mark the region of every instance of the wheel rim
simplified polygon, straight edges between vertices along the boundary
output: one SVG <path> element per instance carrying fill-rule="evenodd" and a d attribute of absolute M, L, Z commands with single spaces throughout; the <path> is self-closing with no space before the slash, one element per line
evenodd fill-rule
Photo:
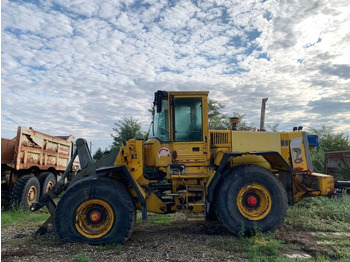
<path fill-rule="evenodd" d="M 241 214 L 246 218 L 250 220 L 260 220 L 266 217 L 270 213 L 272 204 L 272 198 L 270 192 L 263 186 L 259 184 L 250 184 L 245 186 L 241 188 L 238 194 L 236 202 L 238 208 Z"/>
<path fill-rule="evenodd" d="M 27 194 L 26 201 L 27 206 L 31 206 L 31 204 L 32 204 L 36 201 L 38 193 L 38 190 L 37 189 L 34 185 L 30 187 Z"/>
<path fill-rule="evenodd" d="M 48 192 L 51 191 L 55 184 L 55 182 L 51 180 L 50 180 L 47 185 L 45 190 L 47 190 L 44 192 Z"/>
<path fill-rule="evenodd" d="M 114 223 L 114 213 L 112 207 L 106 202 L 102 200 L 98 199 L 90 199 L 80 204 L 76 210 L 75 219 L 75 227 L 80 234 L 88 238 L 99 238 L 105 236 L 111 229 Z"/>

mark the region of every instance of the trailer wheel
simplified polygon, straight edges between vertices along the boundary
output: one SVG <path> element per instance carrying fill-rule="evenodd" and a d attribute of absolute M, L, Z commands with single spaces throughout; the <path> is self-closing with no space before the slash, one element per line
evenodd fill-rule
<path fill-rule="evenodd" d="M 269 231 L 273 231 L 282 225 L 285 217 L 288 205 L 287 194 L 281 182 L 276 176 L 266 169 L 259 166 L 249 165 L 244 165 L 236 168 L 230 171 L 222 182 L 217 192 L 215 202 L 217 215 L 224 225 L 233 233 L 237 235 L 241 233 L 245 235 L 251 235 L 257 230 L 264 232 Z"/>
<path fill-rule="evenodd" d="M 38 201 L 40 194 L 40 183 L 37 177 L 36 177 L 29 175 L 24 175 L 17 180 L 11 194 L 11 205 L 12 207 L 16 207 L 21 206 L 23 209 L 28 210 L 31 205 L 32 204 Z"/>
<path fill-rule="evenodd" d="M 132 197 L 123 184 L 112 179 L 104 178 L 86 178 L 76 183 L 65 192 L 58 203 L 55 215 L 55 225 L 59 238 L 64 241 L 80 242 L 90 244 L 123 243 L 130 237 L 133 226 L 135 222 L 136 212 Z"/>
<path fill-rule="evenodd" d="M 49 192 L 54 187 L 56 183 L 56 179 L 54 174 L 50 172 L 43 172 L 38 176 L 39 182 L 40 180 L 41 190 L 41 194 L 43 194 Z"/>

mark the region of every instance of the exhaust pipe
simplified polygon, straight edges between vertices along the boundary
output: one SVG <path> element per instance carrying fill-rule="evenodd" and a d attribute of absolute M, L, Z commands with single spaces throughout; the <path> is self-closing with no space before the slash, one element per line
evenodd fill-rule
<path fill-rule="evenodd" d="M 260 127 L 259 131 L 266 131 L 264 127 L 265 117 L 266 101 L 267 103 L 268 98 L 264 98 L 263 100 L 262 98 L 261 114 L 260 123 Z"/>

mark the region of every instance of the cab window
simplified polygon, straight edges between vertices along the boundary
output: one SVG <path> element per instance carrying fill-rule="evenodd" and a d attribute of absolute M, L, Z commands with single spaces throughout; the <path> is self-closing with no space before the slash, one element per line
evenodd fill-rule
<path fill-rule="evenodd" d="M 202 141 L 203 139 L 202 111 L 202 98 L 174 98 L 174 140 L 177 142 L 198 141 Z"/>
<path fill-rule="evenodd" d="M 157 138 L 161 141 L 169 141 L 169 130 L 168 109 L 168 102 L 167 98 L 166 98 L 162 100 L 162 107 L 161 112 L 157 113 L 157 111 L 155 110 L 153 122 L 151 137 L 156 138 Z"/>

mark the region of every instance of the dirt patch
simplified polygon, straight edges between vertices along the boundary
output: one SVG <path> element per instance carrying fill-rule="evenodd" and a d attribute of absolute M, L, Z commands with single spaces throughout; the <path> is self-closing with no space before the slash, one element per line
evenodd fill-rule
<path fill-rule="evenodd" d="M 317 241 L 316 237 L 311 233 L 313 232 L 301 232 L 293 230 L 279 230 L 276 235 L 277 238 L 283 240 L 287 243 L 289 243 L 294 244 L 298 246 L 304 251 L 312 256 L 314 256 L 321 251 L 322 251 L 321 247 L 316 246 Z"/>
<path fill-rule="evenodd" d="M 284 229 L 282 227 L 276 234 L 276 238 L 285 241 L 286 244 L 291 244 L 296 246 L 300 248 L 305 253 L 301 253 L 301 258 L 306 255 L 308 255 L 312 257 L 316 257 L 318 255 L 323 255 L 335 259 L 339 259 L 339 247 L 335 244 L 334 240 L 340 241 L 345 240 L 346 242 L 349 238 L 349 233 L 345 232 L 344 233 L 326 232 L 316 232 L 300 231 Z M 292 250 L 292 246 L 291 249 L 286 252 L 288 255 Z M 297 250 L 294 254 L 298 254 Z"/>
<path fill-rule="evenodd" d="M 4 261 L 15 261 L 16 259 L 21 260 L 22 257 L 30 256 L 35 255 L 35 252 L 34 252 L 23 246 L 18 246 L 11 250 L 7 250 L 1 253 L 1 260 Z"/>

